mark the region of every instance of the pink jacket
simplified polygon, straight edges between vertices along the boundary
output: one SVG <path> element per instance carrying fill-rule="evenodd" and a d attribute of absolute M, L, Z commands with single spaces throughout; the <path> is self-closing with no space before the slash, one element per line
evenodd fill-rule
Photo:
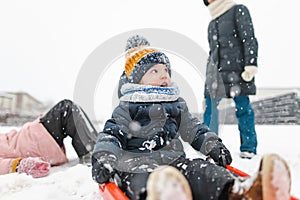
<path fill-rule="evenodd" d="M 9 173 L 11 170 L 11 165 L 13 160 L 19 157 L 39 157 L 48 162 L 52 165 L 58 165 L 68 162 L 66 155 L 64 151 L 56 142 L 39 121 L 39 119 L 34 120 L 36 121 L 26 123 L 19 131 L 13 130 L 7 133 L 3 134 L 0 133 L 0 175 Z"/>

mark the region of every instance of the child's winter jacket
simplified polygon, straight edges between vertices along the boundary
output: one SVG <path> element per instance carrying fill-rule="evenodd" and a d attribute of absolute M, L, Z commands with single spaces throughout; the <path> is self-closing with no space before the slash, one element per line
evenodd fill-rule
<path fill-rule="evenodd" d="M 119 163 L 119 171 L 138 170 L 139 166 L 142 172 L 145 169 L 154 168 L 159 165 L 171 163 L 180 157 L 185 157 L 183 146 L 179 138 L 180 136 L 184 142 L 188 142 L 193 147 L 207 156 L 209 150 L 203 144 L 210 140 L 218 140 L 218 138 L 214 133 L 210 132 L 207 126 L 203 124 L 189 112 L 188 108 L 184 99 L 179 97 L 174 89 L 166 88 L 157 88 L 158 91 L 152 91 L 156 89 L 136 86 L 134 89 L 129 89 L 121 99 L 120 105 L 116 107 L 112 115 L 112 118 L 107 121 L 105 125 L 102 133 L 100 133 L 92 156 L 96 159 L 101 157 L 101 155 L 108 154 L 115 156 Z"/>

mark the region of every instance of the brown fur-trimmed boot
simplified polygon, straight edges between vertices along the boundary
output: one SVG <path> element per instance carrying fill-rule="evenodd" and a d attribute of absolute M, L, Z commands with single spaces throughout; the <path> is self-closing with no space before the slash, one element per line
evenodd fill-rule
<path fill-rule="evenodd" d="M 290 200 L 291 178 L 290 171 L 288 166 L 285 160 L 276 154 L 267 154 L 263 156 L 261 161 L 258 173 L 250 177 L 243 181 L 237 179 L 234 184 L 231 190 L 231 194 L 229 195 L 229 199 L 232 200 L 244 199 L 247 200 Z"/>

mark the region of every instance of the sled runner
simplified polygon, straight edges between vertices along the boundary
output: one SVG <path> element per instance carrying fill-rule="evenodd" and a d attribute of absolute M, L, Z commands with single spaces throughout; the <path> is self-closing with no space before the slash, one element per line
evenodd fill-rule
<path fill-rule="evenodd" d="M 99 184 L 99 187 L 100 193 L 104 200 L 129 200 L 129 199 L 117 185 L 113 182 L 109 182 L 104 184 Z"/>

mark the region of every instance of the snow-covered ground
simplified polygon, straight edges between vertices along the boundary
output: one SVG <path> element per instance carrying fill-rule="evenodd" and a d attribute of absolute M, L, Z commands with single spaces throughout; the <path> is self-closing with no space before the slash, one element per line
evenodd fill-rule
<path fill-rule="evenodd" d="M 38 179 L 34 179 L 29 176 L 22 174 L 10 174 L 0 176 L 0 200 L 18 200 L 29 199 L 50 200 L 54 199 L 59 200 L 101 200 L 97 185 L 91 178 L 91 167 L 89 167 L 79 164 L 74 150 L 73 150 L 69 139 L 66 140 L 67 155 L 70 162 L 62 166 L 51 168 L 51 172 L 49 176 Z M 251 174 L 257 170 L 261 156 L 266 153 L 277 153 L 286 159 L 291 170 L 292 178 L 292 190 L 291 192 L 293 196 L 300 197 L 300 150 L 299 146 L 300 132 L 300 126 L 288 125 L 287 126 L 277 125 L 272 126 L 266 125 L 260 125 L 256 127 L 258 138 L 258 155 L 251 160 L 241 159 L 238 157 L 239 149 L 239 133 L 236 125 L 226 125 L 221 128 L 221 137 L 226 145 L 230 150 L 234 159 L 232 165 L 233 166 Z M 187 147 L 187 153 L 192 157 L 196 155 L 194 151 L 189 147 Z M 0 134 L 12 128 L 10 127 L 0 127 Z"/>

